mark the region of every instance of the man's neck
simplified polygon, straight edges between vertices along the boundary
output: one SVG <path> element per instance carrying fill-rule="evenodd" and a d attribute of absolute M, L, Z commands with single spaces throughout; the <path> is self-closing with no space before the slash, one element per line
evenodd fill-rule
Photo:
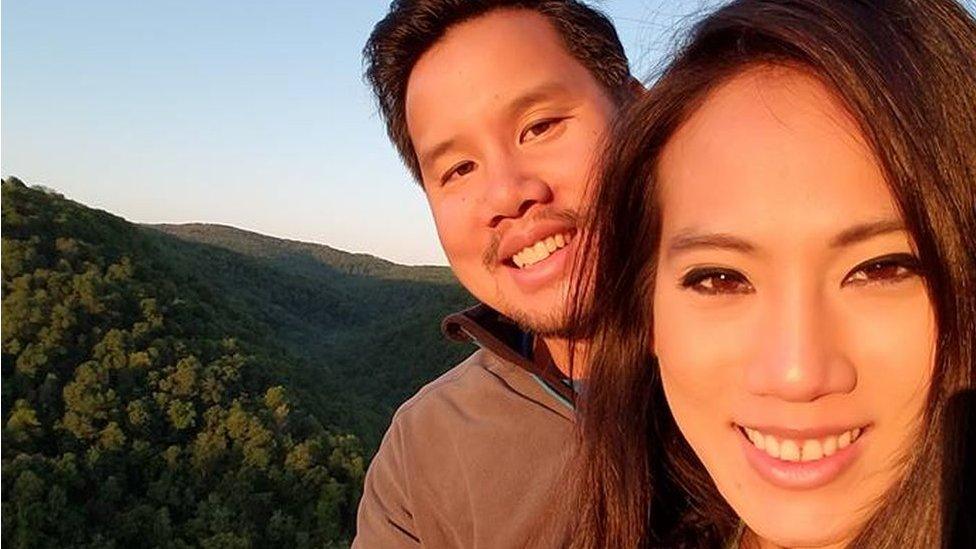
<path fill-rule="evenodd" d="M 539 336 L 537 343 L 534 358 L 541 367 L 540 361 L 552 360 L 555 365 L 568 379 L 580 379 L 585 377 L 585 355 L 583 345 L 577 344 L 572 359 L 572 368 L 570 364 L 570 345 L 568 340 L 561 338 Z"/>

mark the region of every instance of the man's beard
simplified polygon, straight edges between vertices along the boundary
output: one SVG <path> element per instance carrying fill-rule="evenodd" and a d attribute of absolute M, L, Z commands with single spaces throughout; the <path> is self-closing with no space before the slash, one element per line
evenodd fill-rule
<path fill-rule="evenodd" d="M 544 337 L 565 338 L 571 335 L 570 316 L 567 312 L 568 306 L 568 296 L 565 288 L 560 292 L 564 294 L 560 304 L 554 307 L 551 311 L 534 313 L 523 310 L 514 303 L 507 302 L 501 312 L 513 321 L 523 330 Z M 564 209 L 553 211 L 547 211 L 535 217 L 536 220 L 547 219 L 560 219 L 566 221 L 573 227 L 579 227 L 579 215 L 576 211 L 569 209 Z M 500 241 L 500 235 L 495 233 L 483 256 L 483 264 L 490 272 L 495 270 L 498 260 L 497 254 Z M 571 274 L 566 273 L 567 278 Z"/>
<path fill-rule="evenodd" d="M 513 307 L 506 307 L 510 311 L 506 315 L 524 331 L 543 337 L 564 339 L 572 335 L 570 315 L 564 310 L 560 311 L 558 307 L 551 311 L 546 312 L 532 313 Z"/>
<path fill-rule="evenodd" d="M 543 315 L 542 317 L 531 317 L 524 313 L 520 312 L 513 315 L 512 320 L 524 331 L 532 333 L 541 337 L 565 339 L 571 336 L 572 332 L 565 315 L 561 318 L 554 314 Z"/>

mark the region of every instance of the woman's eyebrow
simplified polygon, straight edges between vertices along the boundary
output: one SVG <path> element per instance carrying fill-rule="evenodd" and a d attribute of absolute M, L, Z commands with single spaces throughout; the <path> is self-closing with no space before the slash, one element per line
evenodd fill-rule
<path fill-rule="evenodd" d="M 886 219 L 882 220 L 857 224 L 842 231 L 829 241 L 832 248 L 839 248 L 849 246 L 869 239 L 877 236 L 894 232 L 906 231 L 906 227 L 902 221 L 898 219 Z"/>
<path fill-rule="evenodd" d="M 670 239 L 667 250 L 670 257 L 693 250 L 705 248 L 730 250 L 748 254 L 755 253 L 757 247 L 743 238 L 725 233 L 703 233 L 692 229 L 681 231 Z"/>
<path fill-rule="evenodd" d="M 751 242 L 743 238 L 726 233 L 701 232 L 695 229 L 684 229 L 670 239 L 667 248 L 667 253 L 669 258 L 689 251 L 701 249 L 719 249 L 733 251 L 748 254 L 755 254 L 758 248 Z M 830 248 L 837 248 L 846 247 L 882 235 L 906 230 L 903 222 L 897 219 L 885 219 L 881 220 L 856 224 L 841 231 L 829 241 Z"/>

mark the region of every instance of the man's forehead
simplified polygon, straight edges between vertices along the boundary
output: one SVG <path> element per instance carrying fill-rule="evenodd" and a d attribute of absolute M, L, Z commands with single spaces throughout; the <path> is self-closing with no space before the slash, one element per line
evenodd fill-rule
<path fill-rule="evenodd" d="M 407 128 L 415 148 L 420 156 L 469 127 L 475 127 L 514 116 L 540 102 L 568 99 L 591 92 L 595 80 L 586 68 L 566 49 L 560 36 L 542 15 L 524 11 L 506 12 L 509 17 L 485 16 L 449 34 L 420 58 L 411 73 L 406 90 L 406 108 Z"/>

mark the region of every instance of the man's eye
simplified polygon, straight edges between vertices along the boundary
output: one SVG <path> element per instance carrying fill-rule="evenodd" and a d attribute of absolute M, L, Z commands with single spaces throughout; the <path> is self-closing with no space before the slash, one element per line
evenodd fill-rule
<path fill-rule="evenodd" d="M 893 254 L 869 260 L 855 267 L 845 278 L 843 284 L 856 286 L 874 283 L 883 284 L 896 283 L 919 274 L 920 268 L 919 259 L 909 254 Z"/>
<path fill-rule="evenodd" d="M 471 172 L 475 169 L 475 164 L 471 161 L 464 161 L 455 165 L 446 172 L 442 178 L 442 182 L 446 182 L 456 176 L 464 176 Z"/>
<path fill-rule="evenodd" d="M 741 274 L 735 271 L 724 269 L 696 269 L 685 275 L 681 281 L 681 286 L 701 294 L 708 295 L 737 294 L 747 294 L 752 293 L 754 289 L 747 279 Z"/>
<path fill-rule="evenodd" d="M 520 136 L 520 143 L 529 142 L 549 132 L 561 119 L 556 118 L 552 119 L 542 120 L 533 124 L 524 130 Z"/>

